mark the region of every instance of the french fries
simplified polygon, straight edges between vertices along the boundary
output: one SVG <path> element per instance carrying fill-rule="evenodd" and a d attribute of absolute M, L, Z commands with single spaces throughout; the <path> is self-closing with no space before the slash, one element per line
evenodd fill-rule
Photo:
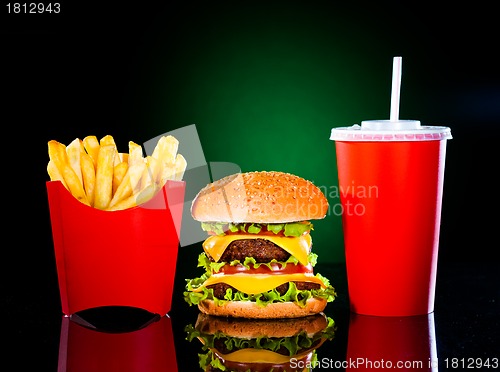
<path fill-rule="evenodd" d="M 124 161 L 121 162 L 114 166 L 113 179 L 113 195 L 115 194 L 118 187 L 122 182 L 124 177 L 128 170 L 128 162 Z"/>
<path fill-rule="evenodd" d="M 95 177 L 96 185 L 94 207 L 100 209 L 106 209 L 109 205 L 112 198 L 112 188 L 113 178 L 114 162 L 116 151 L 116 146 L 109 144 L 111 145 L 105 145 L 100 147 L 97 159 L 97 165 Z"/>
<path fill-rule="evenodd" d="M 83 185 L 71 165 L 66 149 L 65 145 L 53 140 L 48 142 L 48 148 L 50 160 L 54 163 L 58 170 L 71 194 L 81 202 L 87 205 L 90 205 L 84 190 Z"/>
<path fill-rule="evenodd" d="M 67 146 L 55 140 L 48 141 L 49 161 L 47 165 L 47 172 L 51 181 L 60 181 L 69 192 L 82 203 L 101 210 L 112 211 L 130 208 L 146 202 L 152 198 L 169 180 L 176 181 L 181 181 L 187 166 L 186 160 L 178 151 L 178 140 L 171 135 L 160 138 L 151 156 L 144 156 L 141 146 L 130 140 L 128 146 L 128 152 L 119 153 L 114 138 L 110 135 L 106 135 L 99 140 L 94 136 L 88 136 L 81 140 L 77 138 Z"/>
<path fill-rule="evenodd" d="M 91 156 L 84 151 L 82 151 L 80 157 L 82 177 L 84 189 L 89 203 L 92 207 L 94 205 L 95 185 L 96 180 L 95 167 Z"/>
<path fill-rule="evenodd" d="M 85 151 L 89 154 L 92 159 L 94 163 L 94 167 L 98 166 L 97 165 L 97 158 L 99 150 L 100 145 L 98 140 L 96 136 L 88 136 L 83 139 L 83 143 Z"/>

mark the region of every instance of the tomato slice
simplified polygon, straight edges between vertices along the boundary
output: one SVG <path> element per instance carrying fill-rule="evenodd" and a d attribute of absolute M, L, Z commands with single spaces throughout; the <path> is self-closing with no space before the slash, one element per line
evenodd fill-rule
<path fill-rule="evenodd" d="M 305 265 L 299 264 L 293 264 L 289 263 L 284 266 L 279 263 L 271 263 L 271 268 L 268 267 L 268 265 L 262 264 L 256 268 L 252 265 L 248 268 L 243 265 L 239 264 L 232 266 L 228 264 L 222 266 L 218 272 L 226 274 L 236 274 L 240 273 L 251 274 L 284 274 L 307 273 L 313 273 L 313 268 L 311 264 Z"/>
<path fill-rule="evenodd" d="M 284 237 L 284 230 L 279 231 L 277 234 L 271 231 L 269 231 L 264 228 L 262 228 L 262 230 L 258 233 L 251 233 L 240 231 L 233 232 L 229 231 L 229 230 L 224 233 L 227 235 L 246 235 L 255 236 L 262 235 L 273 236 L 277 236 Z"/>

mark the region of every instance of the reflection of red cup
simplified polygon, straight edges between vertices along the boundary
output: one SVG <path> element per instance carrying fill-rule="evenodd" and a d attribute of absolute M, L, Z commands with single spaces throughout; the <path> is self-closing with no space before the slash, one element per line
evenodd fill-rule
<path fill-rule="evenodd" d="M 176 357 L 171 320 L 167 315 L 156 320 L 139 329 L 128 332 L 110 333 L 101 331 L 84 326 L 66 316 L 62 319 L 58 369 L 59 372 L 79 372 L 98 371 L 109 372 L 113 371 L 128 372 L 149 371 L 153 372 L 168 371 L 177 371 Z"/>
<path fill-rule="evenodd" d="M 333 128 L 331 139 L 335 140 L 338 170 L 339 192 L 341 204 L 349 294 L 352 311 L 361 314 L 385 316 L 404 316 L 426 314 L 434 311 L 434 298 L 445 159 L 446 141 L 451 135 L 447 127 L 425 127 L 414 121 L 403 122 L 403 130 L 386 130 L 383 125 L 390 127 L 393 123 L 382 123 L 382 131 L 378 126 L 374 130 L 364 129 L 365 121 L 361 127 Z M 414 123 L 419 125 L 405 130 L 405 125 Z"/>
<path fill-rule="evenodd" d="M 170 312 L 172 298 L 185 187 L 185 181 L 170 181 L 147 203 L 130 209 L 117 211 L 104 211 L 89 207 L 76 200 L 59 181 L 48 181 L 47 188 L 62 309 L 64 314 L 70 315 L 85 309 L 106 306 L 126 306 L 139 308 L 162 315 Z"/>
<path fill-rule="evenodd" d="M 352 313 L 350 318 L 346 365 L 346 371 L 373 370 L 390 369 L 424 371 L 438 371 L 438 366 L 434 321 L 433 313 L 422 315 L 398 317 L 384 317 L 361 315 Z"/>

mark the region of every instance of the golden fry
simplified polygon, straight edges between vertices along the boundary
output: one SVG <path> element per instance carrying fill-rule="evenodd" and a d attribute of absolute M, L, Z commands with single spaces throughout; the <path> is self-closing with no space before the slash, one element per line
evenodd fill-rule
<path fill-rule="evenodd" d="M 160 187 L 163 187 L 168 180 L 174 180 L 175 164 L 176 163 L 164 163 L 162 169 L 161 168 L 160 178 L 158 183 Z"/>
<path fill-rule="evenodd" d="M 157 177 L 157 181 L 161 188 L 169 179 L 173 179 L 174 165 L 179 143 L 177 139 L 170 135 L 168 136 L 164 136 L 159 139 L 157 144 L 153 152 L 152 157 L 158 159 L 159 165 L 159 169 Z"/>
<path fill-rule="evenodd" d="M 118 157 L 120 162 L 128 162 L 128 155 L 130 154 L 126 153 L 118 153 Z"/>
<path fill-rule="evenodd" d="M 151 156 L 147 156 L 145 159 L 146 163 L 146 168 L 141 179 L 140 188 L 143 189 L 149 185 L 158 182 L 160 169 L 161 164 L 157 160 Z"/>
<path fill-rule="evenodd" d="M 114 138 L 110 135 L 106 135 L 99 141 L 101 147 L 102 146 L 110 145 L 114 146 L 116 149 L 116 144 Z"/>
<path fill-rule="evenodd" d="M 113 137 L 111 135 L 107 135 L 100 139 L 100 145 L 103 146 L 109 145 L 114 146 L 117 151 L 117 146 L 115 141 Z M 119 154 L 117 155 L 119 156 L 115 156 L 114 161 L 114 165 L 117 165 L 121 160 Z"/>
<path fill-rule="evenodd" d="M 127 172 L 128 168 L 128 163 L 123 161 L 114 166 L 113 181 L 113 195 L 115 194 L 118 187 L 122 182 L 124 177 Z"/>
<path fill-rule="evenodd" d="M 184 175 L 185 170 L 187 166 L 187 162 L 183 155 L 179 154 L 178 154 L 175 160 L 175 163 L 174 180 L 179 181 L 181 181 Z"/>
<path fill-rule="evenodd" d="M 66 151 L 68 156 L 69 163 L 72 168 L 76 174 L 83 186 L 82 172 L 80 162 L 81 148 L 80 139 L 76 138 L 66 147 Z"/>
<path fill-rule="evenodd" d="M 58 180 L 69 190 L 72 195 L 84 204 L 103 210 L 118 210 L 130 208 L 150 200 L 164 185 L 169 180 L 182 180 L 187 166 L 186 159 L 178 152 L 179 141 L 171 135 L 160 138 L 151 156 L 144 156 L 142 147 L 130 140 L 128 152 L 119 153 L 114 139 L 111 135 L 106 135 L 99 141 L 96 136 L 88 136 L 81 140 L 77 138 L 67 146 L 54 140 L 48 142 L 49 154 L 49 161 L 47 165 L 47 171 L 52 182 Z"/>
<path fill-rule="evenodd" d="M 97 159 L 99 151 L 100 145 L 98 140 L 96 136 L 88 136 L 83 139 L 83 145 L 86 151 L 90 156 L 92 159 L 94 164 L 94 168 L 98 167 L 97 166 Z"/>
<path fill-rule="evenodd" d="M 81 163 L 81 167 L 83 182 L 84 189 L 90 206 L 94 206 L 95 189 L 96 181 L 96 176 L 94 164 L 92 159 L 90 155 L 83 151 L 80 157 Z"/>
<path fill-rule="evenodd" d="M 159 139 L 158 142 L 153 151 L 152 157 L 159 160 L 162 164 L 166 163 L 169 164 L 174 163 L 175 159 L 178 149 L 179 142 L 174 136 L 168 135 L 170 136 L 164 136 Z"/>
<path fill-rule="evenodd" d="M 106 209 L 108 206 L 112 198 L 112 188 L 113 178 L 114 160 L 116 152 L 116 147 L 112 145 L 105 145 L 100 147 L 96 171 L 94 204 L 94 207 L 100 209 Z"/>
<path fill-rule="evenodd" d="M 159 189 L 156 184 L 151 184 L 142 189 L 138 194 L 134 195 L 136 196 L 136 205 L 140 205 L 146 202 L 152 198 L 156 193 Z"/>
<path fill-rule="evenodd" d="M 129 166 L 136 165 L 134 164 L 140 163 L 144 163 L 144 161 L 142 147 L 132 141 L 129 141 L 129 153 L 128 160 Z"/>
<path fill-rule="evenodd" d="M 90 205 L 87 199 L 83 186 L 78 177 L 69 163 L 68 156 L 66 152 L 66 146 L 54 140 L 48 141 L 48 148 L 49 156 L 50 160 L 52 160 L 62 176 L 72 195 L 76 198 L 81 202 L 87 205 Z"/>
<path fill-rule="evenodd" d="M 143 162 L 133 165 L 129 165 L 127 172 L 124 177 L 113 196 L 109 204 L 110 208 L 114 206 L 119 202 L 127 198 L 132 195 L 134 190 L 139 182 L 141 181 L 142 175 L 146 166 L 147 165 Z"/>
<path fill-rule="evenodd" d="M 126 209 L 131 208 L 137 206 L 136 198 L 135 195 L 131 195 L 125 199 L 120 201 L 114 205 L 112 207 L 111 205 L 106 209 L 109 211 L 113 211 Z"/>
<path fill-rule="evenodd" d="M 158 163 L 155 159 L 150 156 L 145 157 L 146 164 L 142 173 L 141 179 L 133 190 L 133 195 L 135 198 L 136 204 L 138 205 L 152 198 L 158 189 L 156 182 Z"/>
<path fill-rule="evenodd" d="M 106 210 L 112 211 L 121 210 L 134 207 L 144 203 L 151 199 L 156 193 L 159 189 L 153 184 L 151 184 L 148 186 L 138 194 L 133 194 L 122 200 L 110 207 Z"/>
<path fill-rule="evenodd" d="M 47 171 L 52 182 L 53 181 L 61 181 L 61 182 L 67 190 L 69 188 L 66 184 L 62 175 L 55 164 L 52 160 L 49 160 L 47 167 Z"/>

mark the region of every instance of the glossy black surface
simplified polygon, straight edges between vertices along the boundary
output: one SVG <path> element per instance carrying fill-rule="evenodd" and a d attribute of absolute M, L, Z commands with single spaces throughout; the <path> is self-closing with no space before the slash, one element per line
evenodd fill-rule
<path fill-rule="evenodd" d="M 451 263 L 440 265 L 438 269 L 435 310 L 430 318 L 434 325 L 435 339 L 429 347 L 435 347 L 440 370 L 446 370 L 445 359 L 458 358 L 499 358 L 499 318 L 500 310 L 499 301 L 500 295 L 498 263 L 471 263 Z M 34 370 L 42 367 L 46 370 L 70 371 L 66 365 L 67 340 L 61 331 L 64 323 L 68 321 L 61 312 L 57 286 L 54 276 L 49 288 L 32 287 L 24 293 L 30 298 L 18 299 L 11 297 L 3 298 L 2 306 L 9 315 L 4 321 L 9 341 L 7 350 L 14 345 L 14 354 L 19 370 Z M 162 355 L 152 355 L 139 350 L 137 355 L 147 355 L 147 359 L 156 359 L 162 362 L 157 366 L 142 366 L 139 359 L 137 371 L 156 371 L 165 370 L 166 359 L 176 365 L 170 363 L 167 370 L 192 371 L 201 370 L 198 365 L 198 354 L 203 352 L 200 342 L 186 340 L 185 326 L 196 323 L 198 308 L 187 306 L 182 297 L 184 279 L 199 273 L 194 260 L 200 247 L 192 246 L 180 251 L 172 310 L 169 315 L 170 331 L 162 330 L 167 338 L 173 336 L 174 345 L 166 344 Z M 359 327 L 355 336 L 350 333 L 350 324 L 356 315 L 350 314 L 345 267 L 340 264 L 331 265 L 317 264 L 316 270 L 329 278 L 338 291 L 338 298 L 327 306 L 325 314 L 334 319 L 337 327 L 334 339 L 326 342 L 318 349 L 318 359 L 324 363 L 340 363 L 349 360 L 348 344 L 354 342 L 358 344 L 358 349 L 363 347 Z M 108 337 L 112 335 L 134 335 L 161 321 L 160 317 L 137 309 L 110 308 L 84 311 L 68 320 L 75 323 L 77 327 L 86 326 L 92 337 Z M 74 328 L 70 328 L 70 338 L 72 342 L 73 358 L 81 358 L 79 354 L 75 356 L 74 344 L 89 342 L 79 340 Z M 110 359 L 121 355 L 111 343 L 99 338 L 110 351 Z M 393 341 L 384 339 L 384 331 L 379 337 L 367 334 L 378 345 Z M 114 370 L 112 366 L 94 365 L 94 371 Z M 370 351 L 368 355 L 372 361 L 378 357 Z M 424 329 L 423 343 L 427 342 L 427 330 Z M 99 350 L 99 361 L 103 358 L 102 350 Z M 145 348 L 143 341 L 136 347 Z M 411 346 L 416 340 L 406 340 Z M 123 358 L 131 355 L 129 350 Z M 406 350 L 410 354 L 416 350 Z M 385 356 L 381 351 L 380 358 Z M 156 349 L 151 345 L 150 350 Z"/>
<path fill-rule="evenodd" d="M 2 214 L 7 223 L 3 228 L 1 301 L 2 371 L 66 371 L 60 360 L 61 330 L 66 322 L 61 311 L 46 192 L 47 141 L 51 139 L 71 140 L 80 135 L 111 133 L 124 142 L 132 139 L 141 143 L 159 134 L 158 127 L 172 129 L 194 122 L 200 125 L 207 140 L 219 135 L 206 120 L 205 112 L 174 116 L 169 121 L 157 113 L 167 111 L 179 103 L 178 92 L 141 82 L 141 78 L 150 68 L 155 81 L 162 81 L 163 69 L 169 70 L 190 58 L 193 47 L 183 35 L 186 29 L 193 30 L 199 46 L 205 38 L 233 33 L 226 25 L 237 26 L 239 17 L 251 9 L 250 22 L 242 22 L 239 31 L 251 45 L 265 45 L 267 34 L 261 40 L 251 38 L 266 19 L 281 36 L 281 25 L 294 25 L 306 36 L 311 32 L 301 21 L 301 7 L 286 8 L 290 2 L 260 2 L 260 8 L 240 7 L 240 2 L 204 1 L 143 2 L 123 5 L 101 2 L 98 7 L 79 1 L 63 2 L 65 11 L 59 15 L 8 15 L 4 6 L 0 16 L 2 84 L 3 170 Z M 337 33 L 325 36 L 328 48 L 314 53 L 333 53 L 340 64 L 348 64 L 356 53 L 364 57 L 359 66 L 387 65 L 387 72 L 393 56 L 402 54 L 406 65 L 421 76 L 404 73 L 402 114 L 434 124 L 450 126 L 454 137 L 448 145 L 434 323 L 436 353 L 443 371 L 445 358 L 499 358 L 500 266 L 498 259 L 498 182 L 493 178 L 498 172 L 498 138 L 500 77 L 496 50 L 499 37 L 496 8 L 481 2 L 468 3 L 463 6 L 437 7 L 436 3 L 402 2 L 396 5 L 371 2 L 297 1 L 309 17 L 322 13 L 324 21 L 343 19 Z M 175 352 L 166 358 L 176 357 L 178 371 L 197 371 L 201 345 L 186 341 L 184 327 L 196 321 L 197 309 L 188 307 L 182 298 L 184 279 L 197 275 L 196 260 L 201 248 L 197 245 L 180 250 L 173 307 L 169 315 Z M 334 339 L 324 344 L 318 351 L 321 358 L 343 361 L 348 356 L 350 317 L 345 269 L 342 264 L 324 265 L 320 259 L 317 270 L 329 278 L 340 296 L 326 308 L 326 314 L 334 319 L 338 328 Z M 365 76 L 347 76 L 350 108 L 336 107 L 336 96 L 321 97 L 332 103 L 332 116 L 327 116 L 328 123 L 338 112 L 356 121 L 387 116 L 389 107 L 372 106 L 372 94 L 383 95 L 390 90 L 389 75 L 365 86 Z M 128 309 L 106 309 L 102 311 L 84 313 L 87 327 L 96 326 L 97 335 L 123 335 L 146 330 L 162 321 L 145 313 Z M 336 55 L 336 42 L 349 46 L 348 56 Z M 139 360 L 136 371 L 154 371 Z M 328 33 L 330 29 L 320 20 L 319 31 Z M 89 371 L 114 371 L 97 365 Z M 432 76 L 420 84 L 414 80 L 426 75 Z M 232 123 L 235 117 L 228 106 L 228 121 Z M 181 77 L 191 75 L 188 69 L 179 72 Z M 204 58 L 195 63 L 203 71 Z M 375 91 L 367 90 L 366 86 L 381 86 Z M 209 157 L 208 161 L 234 161 Z M 164 102 L 163 88 L 171 102 Z M 332 126 L 350 124 L 331 122 Z M 362 30 L 374 30 L 373 36 Z M 304 167 L 311 166 L 306 157 Z M 164 50 L 165 56 L 156 61 Z M 206 113 L 213 109 L 207 104 Z"/>

